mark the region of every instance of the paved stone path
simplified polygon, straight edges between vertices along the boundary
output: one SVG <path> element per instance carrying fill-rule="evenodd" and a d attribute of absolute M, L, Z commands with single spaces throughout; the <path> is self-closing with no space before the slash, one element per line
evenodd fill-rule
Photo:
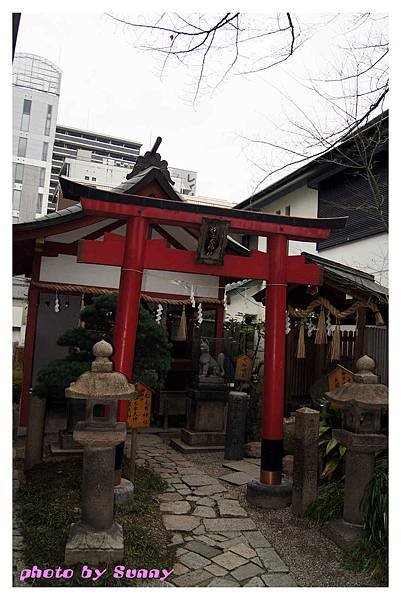
<path fill-rule="evenodd" d="M 173 575 L 168 579 L 169 585 L 184 587 L 295 587 L 296 583 L 289 573 L 289 569 L 266 538 L 258 531 L 254 522 L 227 487 L 218 479 L 206 474 L 188 458 L 168 446 L 166 442 L 157 436 L 141 434 L 138 438 L 137 464 L 146 464 L 159 474 L 168 484 L 167 490 L 158 496 L 164 527 L 173 534 L 171 545 L 176 546 L 176 561 Z"/>

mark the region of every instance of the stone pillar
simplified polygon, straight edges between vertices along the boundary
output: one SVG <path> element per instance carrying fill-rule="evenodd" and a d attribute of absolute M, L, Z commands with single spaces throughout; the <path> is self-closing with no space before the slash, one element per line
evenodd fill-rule
<path fill-rule="evenodd" d="M 345 522 L 355 525 L 364 526 L 364 519 L 360 507 L 361 503 L 366 487 L 373 475 L 375 462 L 375 457 L 374 452 L 365 453 L 361 452 L 356 452 L 351 448 L 347 449 L 345 461 L 345 479 L 344 502 L 343 518 Z"/>
<path fill-rule="evenodd" d="M 25 457 L 24 470 L 27 471 L 37 464 L 41 463 L 42 459 L 45 423 L 46 407 L 46 399 L 43 399 L 31 394 L 29 402 L 29 415 L 27 435 L 25 447 Z"/>
<path fill-rule="evenodd" d="M 242 460 L 244 456 L 244 449 L 246 426 L 247 407 L 249 399 L 249 395 L 244 392 L 231 391 L 229 394 L 228 406 L 227 425 L 224 458 L 227 460 Z"/>
<path fill-rule="evenodd" d="M 99 530 L 107 530 L 113 525 L 114 493 L 114 461 L 115 453 L 114 446 L 103 448 L 94 448 L 89 446 L 84 449 L 83 462 L 82 501 L 82 521 L 94 529 Z M 98 474 L 102 474 L 101 479 Z"/>
<path fill-rule="evenodd" d="M 318 449 L 319 427 L 319 412 L 305 407 L 295 411 L 295 443 L 292 500 L 292 510 L 295 515 L 299 516 L 303 516 L 311 503 L 317 498 L 318 482 Z"/>

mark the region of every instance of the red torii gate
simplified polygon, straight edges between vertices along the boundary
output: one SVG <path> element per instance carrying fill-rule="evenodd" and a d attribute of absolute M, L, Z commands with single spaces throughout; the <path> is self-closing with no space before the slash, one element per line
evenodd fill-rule
<path fill-rule="evenodd" d="M 85 214 L 127 220 L 126 238 L 105 232 L 103 241 L 83 240 L 79 242 L 77 261 L 88 263 L 121 266 L 118 303 L 114 334 L 114 368 L 131 378 L 134 357 L 143 269 L 165 270 L 214 275 L 224 277 L 253 278 L 266 280 L 266 305 L 264 367 L 264 390 L 262 423 L 261 482 L 267 484 L 280 484 L 283 447 L 284 382 L 285 372 L 285 330 L 286 288 L 288 283 L 320 285 L 320 269 L 314 265 L 307 265 L 302 256 L 288 256 L 288 240 L 316 241 L 328 238 L 331 229 L 345 227 L 346 218 L 314 219 L 293 217 L 165 200 L 163 192 L 158 186 L 152 185 L 147 187 L 145 196 L 105 191 L 59 178 L 69 197 L 80 198 Z M 246 258 L 225 254 L 223 265 L 197 264 L 195 251 L 169 248 L 165 240 L 148 240 L 148 228 L 152 223 L 180 226 L 200 226 L 204 218 L 221 219 L 230 222 L 230 232 L 263 236 L 267 237 L 267 253 L 254 250 Z M 122 401 L 118 409 L 118 417 L 122 422 L 127 418 L 128 402 Z"/>

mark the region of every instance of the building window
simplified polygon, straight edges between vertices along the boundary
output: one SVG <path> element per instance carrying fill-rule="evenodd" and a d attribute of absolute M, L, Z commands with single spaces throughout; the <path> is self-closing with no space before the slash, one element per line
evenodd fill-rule
<path fill-rule="evenodd" d="M 290 214 L 290 206 L 286 206 L 285 209 L 285 215 L 289 216 Z"/>
<path fill-rule="evenodd" d="M 51 122 L 52 116 L 52 105 L 48 105 L 47 110 L 47 114 L 46 118 L 44 134 L 46 135 L 50 135 Z"/>
<path fill-rule="evenodd" d="M 19 210 L 21 201 L 21 190 L 13 190 L 13 210 Z"/>
<path fill-rule="evenodd" d="M 281 215 L 281 210 L 277 210 L 276 213 L 277 215 Z"/>
<path fill-rule="evenodd" d="M 92 179 L 91 177 L 92 181 L 96 181 L 96 177 L 92 177 Z"/>
<path fill-rule="evenodd" d="M 21 131 L 28 131 L 29 129 L 30 121 L 31 109 L 32 101 L 30 100 L 24 99 L 22 116 L 21 121 L 21 128 L 20 126 Z"/>
<path fill-rule="evenodd" d="M 42 193 L 38 193 L 36 209 L 36 213 L 41 213 L 42 211 L 43 195 Z"/>
<path fill-rule="evenodd" d="M 24 165 L 20 163 L 14 163 L 14 183 L 22 183 L 23 181 L 24 169 Z"/>
<path fill-rule="evenodd" d="M 41 187 L 43 188 L 45 184 L 45 179 L 46 169 L 44 168 L 40 168 L 39 181 L 39 187 Z"/>
<path fill-rule="evenodd" d="M 85 180 L 88 180 L 89 182 L 89 176 L 85 176 Z"/>
<path fill-rule="evenodd" d="M 26 157 L 27 141 L 27 139 L 20 136 L 18 144 L 17 156 L 20 157 Z"/>
<path fill-rule="evenodd" d="M 47 161 L 48 153 L 48 149 L 49 143 L 47 142 L 43 142 L 42 153 L 42 161 Z"/>

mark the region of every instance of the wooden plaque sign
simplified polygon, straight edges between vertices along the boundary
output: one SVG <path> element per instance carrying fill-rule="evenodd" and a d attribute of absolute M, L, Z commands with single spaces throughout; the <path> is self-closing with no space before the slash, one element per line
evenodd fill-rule
<path fill-rule="evenodd" d="M 329 373 L 328 378 L 328 382 L 329 392 L 334 391 L 338 387 L 346 383 L 349 383 L 353 381 L 353 373 L 339 364 L 335 369 Z"/>
<path fill-rule="evenodd" d="M 137 382 L 136 385 L 136 398 L 130 401 L 129 404 L 127 422 L 127 427 L 132 429 L 146 427 L 150 426 L 151 407 L 152 393 L 151 389 L 146 386 L 141 382 Z"/>
<path fill-rule="evenodd" d="M 245 381 L 250 381 L 252 373 L 252 360 L 249 356 L 245 355 L 241 355 L 236 359 L 235 378 L 236 380 Z"/>
<path fill-rule="evenodd" d="M 199 263 L 215 265 L 223 265 L 225 249 L 227 244 L 227 236 L 231 222 L 215 219 L 211 219 L 204 217 L 201 225 L 197 251 L 196 262 Z"/>

